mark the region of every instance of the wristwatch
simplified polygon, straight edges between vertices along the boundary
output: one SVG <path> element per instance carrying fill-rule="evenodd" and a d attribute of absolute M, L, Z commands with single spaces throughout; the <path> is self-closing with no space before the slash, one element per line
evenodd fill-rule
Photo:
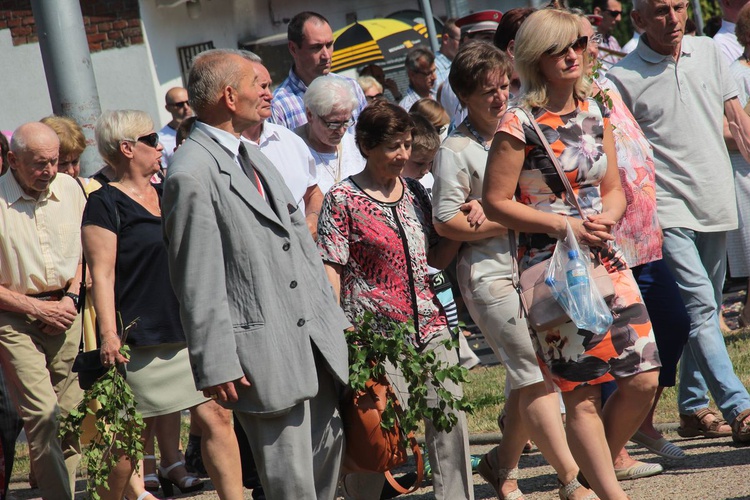
<path fill-rule="evenodd" d="M 77 310 L 79 303 L 79 295 L 75 294 L 71 292 L 68 292 L 63 295 L 69 297 L 74 302 L 74 306 L 76 307 Z"/>

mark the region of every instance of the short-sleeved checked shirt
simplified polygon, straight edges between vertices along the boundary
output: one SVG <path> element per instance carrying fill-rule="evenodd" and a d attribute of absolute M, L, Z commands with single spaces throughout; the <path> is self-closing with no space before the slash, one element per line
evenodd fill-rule
<path fill-rule="evenodd" d="M 448 78 L 452 61 L 446 56 L 440 52 L 437 52 L 435 56 L 436 73 L 437 79 L 435 84 L 435 88 L 439 87 L 441 83 L 448 80 Z"/>
<path fill-rule="evenodd" d="M 307 123 L 303 98 L 308 86 L 299 78 L 292 67 L 288 76 L 274 92 L 272 103 L 272 113 L 269 122 L 278 124 L 292 130 Z M 331 74 L 331 76 L 345 79 L 351 83 L 356 96 L 359 102 L 359 107 L 353 113 L 353 118 L 356 120 L 360 112 L 366 106 L 367 102 L 362 89 L 356 81 L 347 77 Z M 348 129 L 353 132 L 354 126 Z"/>
<path fill-rule="evenodd" d="M 414 104 L 422 98 L 410 85 L 405 93 L 403 99 L 397 104 L 408 112 L 412 106 Z M 436 92 L 431 90 L 429 97 L 435 100 L 436 96 Z"/>

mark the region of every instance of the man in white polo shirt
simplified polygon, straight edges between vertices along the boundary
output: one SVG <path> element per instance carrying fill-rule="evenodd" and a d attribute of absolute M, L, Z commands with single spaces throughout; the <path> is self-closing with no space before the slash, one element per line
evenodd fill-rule
<path fill-rule="evenodd" d="M 737 212 L 732 171 L 722 132 L 724 116 L 728 121 L 730 130 L 745 158 L 750 158 L 750 120 L 737 99 L 738 91 L 719 48 L 707 37 L 683 37 L 687 16 L 688 0 L 635 0 L 632 18 L 644 32 L 636 49 L 608 72 L 608 78 L 614 82 L 654 149 L 658 215 L 664 234 L 663 255 L 677 282 L 691 321 L 690 335 L 682 356 L 678 400 L 681 435 L 714 437 L 731 434 L 737 442 L 750 443 L 750 396 L 734 372 L 719 325 L 719 309 L 725 272 L 726 232 L 737 227 Z M 722 414 L 709 408 L 709 390 Z"/>
<path fill-rule="evenodd" d="M 272 83 L 270 75 L 259 56 L 248 53 L 247 57 L 251 59 L 258 78 L 259 94 L 259 114 L 262 121 L 244 131 L 241 140 L 246 140 L 260 149 L 263 154 L 268 157 L 280 173 L 301 210 L 305 213 L 308 227 L 315 239 L 317 234 L 317 221 L 324 196 L 319 187 L 315 160 L 306 144 L 297 134 L 283 126 L 267 121 L 271 114 L 272 93 L 270 89 Z"/>

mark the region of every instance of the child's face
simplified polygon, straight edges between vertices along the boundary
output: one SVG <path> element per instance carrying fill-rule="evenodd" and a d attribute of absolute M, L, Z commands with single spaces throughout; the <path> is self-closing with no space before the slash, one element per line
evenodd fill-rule
<path fill-rule="evenodd" d="M 437 150 L 432 150 L 412 149 L 412 153 L 404 168 L 402 174 L 404 177 L 416 179 L 418 180 L 425 176 L 431 170 Z"/>

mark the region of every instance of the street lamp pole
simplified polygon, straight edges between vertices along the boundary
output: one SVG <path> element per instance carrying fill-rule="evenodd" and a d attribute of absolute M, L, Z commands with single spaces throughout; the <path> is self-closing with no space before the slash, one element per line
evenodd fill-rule
<path fill-rule="evenodd" d="M 79 0 L 30 0 L 37 28 L 40 47 L 49 92 L 54 114 L 67 116 L 77 121 L 82 127 L 88 146 L 92 146 L 95 142 L 94 133 L 94 125 L 101 112 L 101 108 L 80 6 Z M 81 159 L 81 176 L 91 176 L 102 167 L 102 161 L 95 147 L 86 147 Z"/>

